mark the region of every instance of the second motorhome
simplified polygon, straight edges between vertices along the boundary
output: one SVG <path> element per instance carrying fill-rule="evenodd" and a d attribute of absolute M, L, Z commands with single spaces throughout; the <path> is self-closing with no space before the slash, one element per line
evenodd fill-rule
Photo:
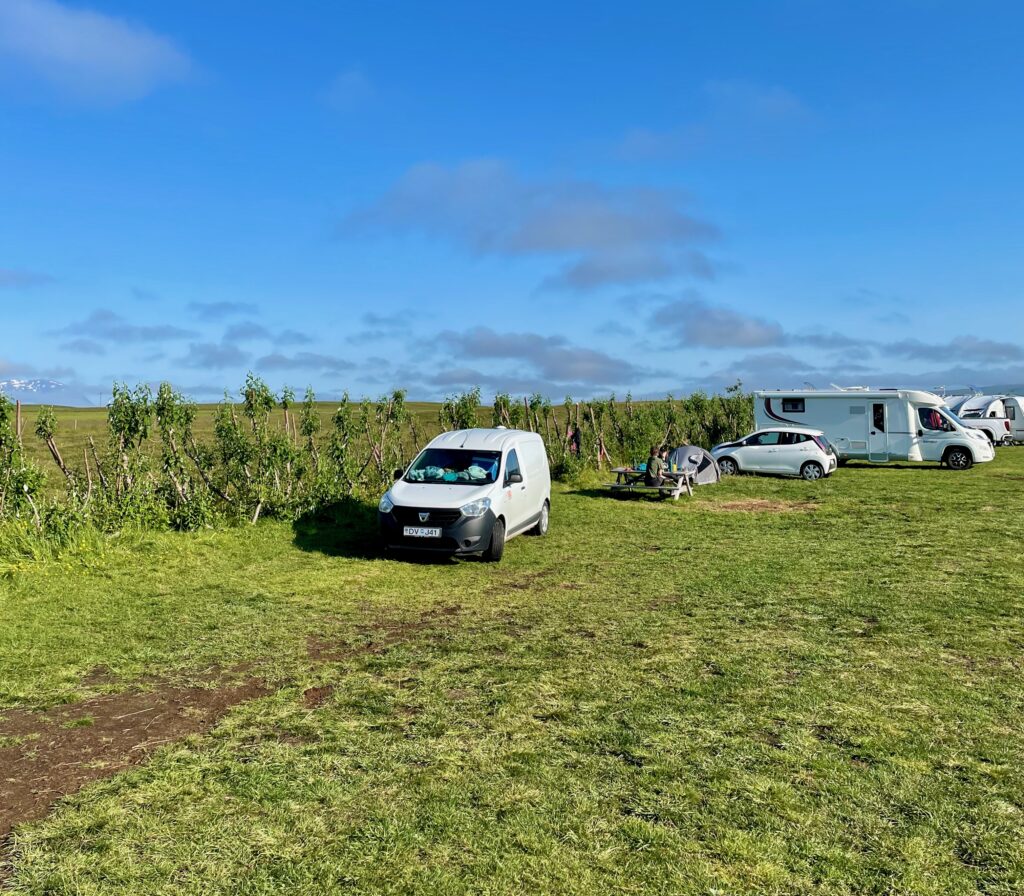
<path fill-rule="evenodd" d="M 881 463 L 891 461 L 935 461 L 954 469 L 967 469 L 975 463 L 991 461 L 995 455 L 993 446 L 984 434 L 967 426 L 943 404 L 943 399 L 929 392 L 914 390 L 872 390 L 852 389 L 789 391 L 763 391 L 755 393 L 755 421 L 758 429 L 782 425 L 808 427 L 822 430 L 834 447 L 841 461 L 858 459 Z"/>

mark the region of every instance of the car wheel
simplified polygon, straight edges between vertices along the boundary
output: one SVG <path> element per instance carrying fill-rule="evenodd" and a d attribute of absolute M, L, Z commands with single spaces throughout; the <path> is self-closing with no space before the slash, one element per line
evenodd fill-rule
<path fill-rule="evenodd" d="M 806 480 L 811 481 L 815 481 L 824 477 L 825 473 L 823 466 L 816 462 L 806 462 L 801 469 L 801 477 Z"/>
<path fill-rule="evenodd" d="M 489 562 L 499 562 L 503 555 L 505 544 L 505 524 L 500 518 L 495 521 L 492 529 L 490 542 L 486 550 L 483 555 L 485 560 Z"/>
<path fill-rule="evenodd" d="M 530 534 L 538 536 L 543 536 L 547 534 L 549 529 L 549 517 L 550 515 L 549 502 L 545 501 L 542 507 L 540 518 L 535 526 L 530 530 Z"/>
<path fill-rule="evenodd" d="M 946 463 L 949 468 L 955 470 L 968 470 L 973 464 L 973 457 L 968 449 L 957 447 L 949 450 L 946 455 Z"/>
<path fill-rule="evenodd" d="M 740 471 L 738 465 L 734 459 L 730 457 L 725 457 L 718 460 L 718 464 L 721 475 L 737 475 Z"/>

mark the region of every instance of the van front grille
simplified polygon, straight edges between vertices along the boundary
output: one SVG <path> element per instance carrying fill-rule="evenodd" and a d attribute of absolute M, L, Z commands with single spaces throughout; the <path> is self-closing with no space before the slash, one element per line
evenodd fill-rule
<path fill-rule="evenodd" d="M 455 509 L 417 508 L 396 505 L 393 509 L 393 513 L 397 521 L 402 525 L 421 526 L 448 526 L 458 521 L 461 516 L 461 510 Z M 429 514 L 427 519 L 421 521 L 420 514 Z"/>

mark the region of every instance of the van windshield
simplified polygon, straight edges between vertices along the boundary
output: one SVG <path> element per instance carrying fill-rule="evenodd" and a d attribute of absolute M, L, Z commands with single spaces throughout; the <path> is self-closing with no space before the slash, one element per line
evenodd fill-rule
<path fill-rule="evenodd" d="M 405 481 L 416 483 L 437 483 L 475 485 L 481 485 L 495 482 L 500 464 L 501 453 L 497 451 L 480 451 L 463 449 L 429 448 L 423 451 L 406 472 Z"/>

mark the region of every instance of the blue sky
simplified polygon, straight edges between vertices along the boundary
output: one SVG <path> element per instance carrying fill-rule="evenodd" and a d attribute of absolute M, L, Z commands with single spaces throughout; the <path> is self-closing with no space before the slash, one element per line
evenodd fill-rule
<path fill-rule="evenodd" d="M 434 398 L 469 386 L 550 394 L 676 394 L 702 388 L 851 384 L 940 386 L 1024 382 L 1024 145 L 1024 7 L 1012 2 L 801 2 L 514 4 L 152 2 L 0 0 L 0 379 L 53 376 L 98 403 L 114 381 L 170 381 L 199 399 L 215 398 L 255 369 L 275 387 L 313 385 L 325 398 L 405 387 L 413 398 Z"/>

